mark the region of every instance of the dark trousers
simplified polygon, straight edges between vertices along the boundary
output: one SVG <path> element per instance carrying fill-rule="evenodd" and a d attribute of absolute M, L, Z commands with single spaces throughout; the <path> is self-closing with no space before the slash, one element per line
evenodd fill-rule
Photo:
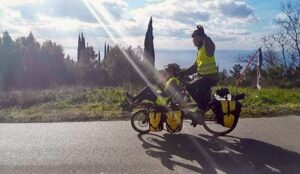
<path fill-rule="evenodd" d="M 133 97 L 134 101 L 136 101 L 140 102 L 144 100 L 149 100 L 153 102 L 155 102 L 157 98 L 157 94 L 148 86 L 147 85 L 144 89 L 135 96 L 134 95 L 134 99 Z"/>
<path fill-rule="evenodd" d="M 218 79 L 205 77 L 200 77 L 200 78 L 193 80 L 188 86 L 187 84 L 187 89 L 192 98 L 195 100 L 198 105 L 199 108 L 202 109 L 206 109 L 207 107 L 207 105 L 210 99 L 210 91 L 212 86 L 216 84 L 217 80 Z"/>

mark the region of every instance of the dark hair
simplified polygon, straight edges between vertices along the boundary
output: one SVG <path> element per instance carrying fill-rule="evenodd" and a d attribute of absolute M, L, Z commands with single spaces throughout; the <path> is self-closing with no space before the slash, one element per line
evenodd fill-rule
<path fill-rule="evenodd" d="M 200 36 L 204 36 L 205 35 L 203 26 L 201 25 L 197 25 L 197 29 L 193 31 L 195 32 L 192 33 L 192 37 L 196 36 L 196 35 Z"/>
<path fill-rule="evenodd" d="M 173 71 L 174 75 L 179 75 L 181 71 L 181 69 L 179 65 L 175 63 L 170 63 L 172 64 L 169 64 L 165 66 L 164 65 L 164 69 L 167 71 L 169 69 L 171 69 Z"/>

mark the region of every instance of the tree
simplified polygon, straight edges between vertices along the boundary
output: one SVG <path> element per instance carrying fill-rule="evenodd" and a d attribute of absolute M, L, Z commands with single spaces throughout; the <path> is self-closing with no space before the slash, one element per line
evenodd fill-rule
<path fill-rule="evenodd" d="M 287 1 L 283 1 L 281 4 L 281 9 L 282 17 L 276 19 L 275 21 L 285 32 L 291 41 L 292 41 L 290 46 L 293 50 L 297 52 L 298 62 L 298 67 L 300 67 L 300 8 L 299 4 L 296 4 L 289 0 Z"/>
<path fill-rule="evenodd" d="M 229 85 L 230 84 L 229 79 L 228 71 L 225 69 L 221 70 L 223 71 L 219 71 L 219 82 L 218 83 L 222 85 Z"/>
<path fill-rule="evenodd" d="M 98 62 L 100 65 L 101 61 L 101 57 L 100 52 L 99 50 L 97 55 L 98 59 Z"/>
<path fill-rule="evenodd" d="M 20 61 L 18 56 L 17 55 L 16 46 L 12 39 L 7 31 L 4 31 L 2 39 L 1 37 L 0 50 L 0 89 L 5 90 L 7 90 L 11 88 L 16 85 L 19 85 L 22 72 L 21 73 L 22 68 L 21 61 Z"/>
<path fill-rule="evenodd" d="M 79 62 L 81 58 L 82 53 L 81 52 L 86 48 L 85 43 L 85 39 L 83 35 L 83 33 L 79 34 L 78 40 L 77 53 L 77 61 Z"/>
<path fill-rule="evenodd" d="M 153 66 L 154 68 L 155 62 L 155 55 L 153 39 L 154 39 L 153 32 L 152 21 L 152 17 L 151 17 L 149 22 L 145 38 L 144 45 L 144 56 L 143 58 L 146 63 L 146 64 L 150 64 L 147 66 Z"/>
<path fill-rule="evenodd" d="M 141 60 L 141 56 L 137 55 L 135 50 L 130 47 L 126 48 L 121 48 L 121 47 L 117 45 L 110 48 L 109 54 L 107 54 L 107 58 L 106 58 L 102 61 L 102 65 L 103 67 L 106 71 L 111 85 L 116 86 L 124 85 L 129 83 L 133 85 L 142 84 L 142 81 L 139 75 L 135 69 L 129 62 L 127 59 L 128 58 L 132 60 L 136 66 L 142 69 Z M 126 58 L 125 53 L 128 57 Z"/>
<path fill-rule="evenodd" d="M 285 69 L 285 72 L 288 73 L 287 58 L 286 54 L 288 41 L 287 36 L 282 31 L 278 31 L 276 32 L 270 36 L 279 46 L 280 47 L 282 56 Z"/>
<path fill-rule="evenodd" d="M 66 69 L 64 57 L 64 53 L 63 49 L 61 45 L 58 45 L 50 40 L 44 42 L 42 46 L 40 51 L 41 53 L 42 65 L 45 69 L 45 74 L 44 74 L 47 79 L 54 84 L 59 84 L 64 82 L 66 77 Z"/>
<path fill-rule="evenodd" d="M 240 64 L 235 64 L 233 67 L 233 69 L 229 71 L 231 75 L 234 79 L 238 79 L 240 77 L 241 73 L 241 72 L 243 68 Z"/>
<path fill-rule="evenodd" d="M 104 45 L 104 59 L 106 59 L 107 55 L 107 53 L 106 42 Z"/>
<path fill-rule="evenodd" d="M 82 43 L 81 38 L 79 33 L 78 40 L 77 53 L 77 61 L 79 62 L 80 55 L 81 47 L 81 41 Z"/>
<path fill-rule="evenodd" d="M 85 49 L 81 50 L 80 55 L 80 59 L 79 63 L 88 64 L 89 64 L 94 62 L 97 56 L 97 55 L 94 50 L 92 46 L 87 46 Z"/>
<path fill-rule="evenodd" d="M 110 46 L 111 45 L 107 44 L 107 49 L 106 54 L 108 55 L 110 50 Z"/>
<path fill-rule="evenodd" d="M 24 39 L 20 39 L 20 45 L 19 46 L 21 49 L 22 58 L 24 63 L 24 79 L 23 77 L 24 82 L 23 83 L 25 87 L 30 88 L 44 88 L 48 87 L 51 82 L 48 80 L 47 75 L 47 70 L 48 68 L 46 67 L 41 55 L 41 46 L 39 42 L 35 39 L 32 32 L 30 32 L 28 36 Z"/>

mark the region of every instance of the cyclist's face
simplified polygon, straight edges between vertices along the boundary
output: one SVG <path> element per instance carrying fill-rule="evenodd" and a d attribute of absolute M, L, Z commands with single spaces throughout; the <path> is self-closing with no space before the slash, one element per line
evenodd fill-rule
<path fill-rule="evenodd" d="M 173 70 L 169 69 L 170 70 L 166 70 L 167 74 L 167 78 L 169 78 L 173 76 L 174 76 L 174 74 Z"/>
<path fill-rule="evenodd" d="M 196 35 L 197 36 L 193 36 L 193 41 L 194 45 L 198 48 L 202 46 L 203 44 L 203 37 Z"/>

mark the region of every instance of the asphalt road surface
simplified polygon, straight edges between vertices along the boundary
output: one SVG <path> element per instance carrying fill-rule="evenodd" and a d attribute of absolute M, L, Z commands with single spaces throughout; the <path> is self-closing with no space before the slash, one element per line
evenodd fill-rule
<path fill-rule="evenodd" d="M 166 132 L 152 134 L 140 135 L 131 128 L 130 121 L 61 123 L 4 124 L 0 124 L 0 173 L 116 173 L 134 173 L 138 174 L 173 173 L 240 173 L 244 174 L 249 173 L 300 173 L 300 115 L 279 118 L 241 119 L 237 127 L 228 137 L 213 137 L 201 127 L 192 128 L 187 122 L 180 134 L 170 134 Z"/>

